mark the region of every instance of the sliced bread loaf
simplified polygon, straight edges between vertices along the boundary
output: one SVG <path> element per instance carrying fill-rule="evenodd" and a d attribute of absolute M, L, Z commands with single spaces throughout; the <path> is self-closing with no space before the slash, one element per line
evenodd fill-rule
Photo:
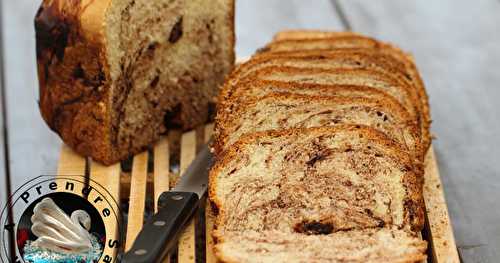
<path fill-rule="evenodd" d="M 122 0 L 78 1 L 44 0 L 35 18 L 38 68 L 40 87 L 40 110 L 47 124 L 70 146 L 79 153 L 106 164 L 111 164 L 143 150 L 157 139 L 166 130 L 166 126 L 177 126 L 188 129 L 208 121 L 208 109 L 218 92 L 218 87 L 232 67 L 234 60 L 234 31 L 233 26 L 234 0 L 215 0 L 211 1 L 193 0 Z"/>
<path fill-rule="evenodd" d="M 396 250 L 402 259 L 409 255 L 423 257 L 422 253 L 425 248 L 425 242 L 419 241 L 413 231 L 420 231 L 423 224 L 423 204 L 420 183 L 413 171 L 411 156 L 398 144 L 377 130 L 361 125 L 342 125 L 336 127 L 297 129 L 249 134 L 243 137 L 225 152 L 210 172 L 210 197 L 218 211 L 215 235 L 218 242 L 216 248 L 220 258 L 246 256 L 245 261 L 257 256 L 279 258 L 281 251 L 287 255 L 292 250 L 307 248 L 307 253 L 318 251 L 326 244 L 342 241 L 346 249 L 341 255 L 352 256 L 366 253 L 350 241 L 373 238 L 373 243 L 368 249 L 370 255 L 377 255 L 390 258 L 384 251 Z M 284 246 L 277 250 L 275 242 L 281 240 L 293 240 L 307 242 L 297 247 Z M 338 259 L 327 251 L 322 261 L 333 261 Z M 229 251 L 239 242 L 246 242 L 245 246 L 235 252 Z M 386 244 L 383 237 L 392 233 L 394 240 Z M 248 254 L 248 248 L 263 248 L 262 254 L 257 251 Z M 401 246 L 388 247 L 399 239 Z M 247 233 L 251 238 L 246 239 Z"/>

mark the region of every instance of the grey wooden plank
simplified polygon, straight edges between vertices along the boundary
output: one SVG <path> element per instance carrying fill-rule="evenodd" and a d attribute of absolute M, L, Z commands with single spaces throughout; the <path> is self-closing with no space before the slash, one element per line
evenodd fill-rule
<path fill-rule="evenodd" d="M 5 89 L 5 81 L 4 74 L 5 70 L 4 65 L 4 54 L 3 45 L 4 41 L 3 30 L 0 28 L 0 42 L 0 91 L 0 128 L 0 183 L 0 213 L 6 213 L 9 217 L 12 212 L 10 208 L 6 207 L 9 205 L 8 201 L 10 197 L 11 192 L 10 185 L 11 178 L 9 177 L 8 166 L 6 166 L 8 158 L 8 149 L 6 144 L 7 132 L 7 128 L 5 124 L 5 114 L 6 116 L 4 99 Z M 11 244 L 14 237 L 10 232 L 9 236 L 9 240 L 3 245 L 12 249 Z M 0 3 L 0 12 L 3 8 L 2 2 Z M 0 19 L 4 17 L 0 14 Z M 0 25 L 1 27 L 2 22 L 0 20 Z M 8 220 L 9 223 L 13 220 Z"/>
<path fill-rule="evenodd" d="M 5 150 L 4 137 L 2 132 L 1 131 L 0 134 L 0 214 L 2 209 L 5 207 L 7 198 L 8 198 L 9 193 L 7 190 L 7 179 L 5 169 Z M 0 95 L 0 127 L 4 127 L 4 122 L 2 114 L 2 110 L 3 106 L 1 94 Z M 1 74 L 0 77 L 0 83 L 3 83 L 2 76 Z M 0 72 L 2 71 L 1 64 L 0 65 Z"/>
<path fill-rule="evenodd" d="M 335 12 L 333 6 L 329 0 L 315 0 L 313 5 L 310 1 L 296 0 L 254 0 L 250 1 L 236 1 L 236 17 L 237 55 L 243 57 L 248 56 L 254 53 L 256 49 L 263 46 L 270 41 L 273 35 L 280 30 L 303 28 L 333 30 L 342 30 L 342 24 Z"/>
<path fill-rule="evenodd" d="M 34 29 L 34 16 L 41 1 L 3 1 L 3 23 L 6 98 L 7 118 L 9 131 L 10 163 L 12 182 L 12 189 L 15 189 L 30 179 L 42 174 L 54 174 L 56 170 L 58 151 L 60 142 L 57 136 L 49 130 L 40 116 L 37 103 L 38 97 L 38 82 L 36 72 L 36 63 Z M 14 211 L 18 214 L 22 211 Z"/>
<path fill-rule="evenodd" d="M 455 1 L 451 0 L 435 1 L 351 1 L 339 1 L 354 31 L 359 31 L 398 44 L 404 49 L 412 52 L 425 81 L 430 98 L 433 121 L 432 129 L 437 138 L 434 143 L 438 156 L 441 174 L 457 242 L 464 262 L 497 262 L 500 257 L 500 171 L 499 159 L 500 153 L 500 128 L 498 103 L 500 96 L 498 67 L 500 67 L 500 2 L 495 0 L 475 1 Z"/>

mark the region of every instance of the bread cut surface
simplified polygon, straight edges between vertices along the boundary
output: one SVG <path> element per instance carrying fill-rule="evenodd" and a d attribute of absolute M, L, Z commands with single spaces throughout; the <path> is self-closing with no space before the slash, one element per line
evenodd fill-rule
<path fill-rule="evenodd" d="M 40 107 L 42 115 L 49 126 L 70 146 L 79 153 L 106 164 L 111 164 L 141 151 L 158 139 L 168 125 L 188 129 L 208 121 L 209 109 L 226 74 L 231 70 L 234 60 L 234 32 L 233 27 L 234 5 L 232 0 L 196 1 L 176 0 L 126 0 L 78 1 L 44 0 L 35 19 L 38 67 L 40 86 Z"/>
<path fill-rule="evenodd" d="M 407 147 L 408 152 L 417 154 L 416 158 L 420 160 L 420 134 L 415 122 L 400 104 L 381 93 L 373 93 L 371 97 L 345 96 L 319 96 L 303 95 L 284 92 L 274 92 L 261 98 L 247 101 L 235 110 L 226 121 L 217 124 L 217 141 L 214 146 L 217 154 L 229 147 L 243 135 L 261 131 L 316 127 L 333 126 L 347 124 L 359 124 L 372 127 L 383 132 L 395 141 Z"/>
<path fill-rule="evenodd" d="M 410 234 L 421 229 L 423 221 L 422 200 L 421 190 L 416 186 L 418 181 L 412 169 L 411 157 L 396 143 L 388 138 L 384 134 L 366 126 L 357 125 L 322 128 L 293 129 L 274 132 L 255 133 L 242 138 L 225 153 L 212 170 L 210 174 L 210 197 L 218 209 L 217 228 L 215 235 L 218 239 L 218 251 L 236 242 L 235 237 L 254 231 L 264 234 L 270 231 L 279 231 L 285 237 L 297 240 L 311 236 L 321 236 L 334 242 L 338 233 L 364 230 L 385 231 L 401 229 Z M 310 242 L 306 246 L 312 246 L 308 252 L 320 249 Z M 404 254 L 411 250 L 411 246 L 404 246 Z M 345 251 L 345 254 L 355 254 L 357 250 Z M 414 242 L 419 239 L 413 236 Z"/>

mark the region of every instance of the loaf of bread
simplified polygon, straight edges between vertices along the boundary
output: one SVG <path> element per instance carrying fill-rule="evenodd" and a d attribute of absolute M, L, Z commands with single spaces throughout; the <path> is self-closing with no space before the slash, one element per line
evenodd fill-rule
<path fill-rule="evenodd" d="M 417 234 L 423 227 L 425 210 L 422 193 L 424 156 L 430 144 L 429 128 L 430 118 L 424 86 L 411 57 L 394 46 L 352 32 L 286 31 L 277 34 L 272 42 L 261 49 L 248 61 L 238 66 L 226 79 L 218 100 L 213 149 L 217 159 L 210 173 L 209 196 L 217 215 L 215 233 L 217 258 L 224 262 L 415 262 L 424 260 L 427 244 Z"/>
<path fill-rule="evenodd" d="M 40 110 L 47 124 L 70 146 L 79 153 L 105 164 L 111 164 L 143 150 L 157 139 L 167 128 L 172 126 L 189 129 L 207 121 L 225 75 L 231 71 L 234 61 L 234 0 L 215 0 L 211 1 L 191 0 L 76 0 L 72 1 L 56 0 L 44 0 L 35 19 L 38 68 L 40 87 Z"/>

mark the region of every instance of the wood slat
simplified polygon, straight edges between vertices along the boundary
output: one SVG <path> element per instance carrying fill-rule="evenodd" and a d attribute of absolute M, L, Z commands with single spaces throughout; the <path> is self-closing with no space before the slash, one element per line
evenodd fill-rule
<path fill-rule="evenodd" d="M 195 219 L 192 219 L 188 224 L 186 228 L 181 235 L 179 241 L 178 262 L 181 263 L 195 262 L 195 251 L 196 247 L 195 240 Z M 181 140 L 181 147 L 180 170 L 181 176 L 195 157 L 196 153 L 196 131 L 190 131 L 190 132 L 183 134 Z"/>
<path fill-rule="evenodd" d="M 159 197 L 164 191 L 168 191 L 170 187 L 170 183 L 169 160 L 170 155 L 169 152 L 169 147 L 168 138 L 164 137 L 155 145 L 154 150 L 154 170 L 153 174 L 154 188 L 154 202 L 155 212 L 159 211 L 158 210 L 158 203 Z M 167 255 L 163 261 L 163 263 L 170 263 L 170 255 Z"/>
<path fill-rule="evenodd" d="M 120 226 L 118 223 L 121 219 L 120 209 L 119 205 L 120 199 L 120 188 L 121 184 L 120 179 L 121 169 L 119 163 L 111 166 L 105 166 L 100 164 L 96 162 L 91 162 L 90 167 L 90 175 L 89 173 L 90 184 L 92 185 L 94 182 L 103 187 L 104 187 L 111 196 L 107 196 L 104 198 L 111 198 L 115 200 L 109 200 L 112 206 L 112 208 L 117 214 L 117 220 L 111 219 L 106 225 L 106 239 L 109 240 L 115 239 L 116 240 L 120 240 Z M 116 258 L 116 254 L 111 254 L 111 258 Z M 113 251 L 115 253 L 118 251 Z"/>
<path fill-rule="evenodd" d="M 155 145 L 154 150 L 154 170 L 153 174 L 154 190 L 154 197 L 155 203 L 154 201 L 155 212 L 157 212 L 158 206 L 157 202 L 161 193 L 169 190 L 170 179 L 169 174 L 169 147 L 168 140 L 165 136 Z"/>
<path fill-rule="evenodd" d="M 147 178 L 148 156 L 147 151 L 134 156 L 131 177 L 131 186 L 129 202 L 129 208 L 127 230 L 125 245 L 125 251 L 129 250 L 143 225 L 145 208 L 146 188 Z"/>
<path fill-rule="evenodd" d="M 429 225 L 431 238 L 432 254 L 433 262 L 460 262 L 449 216 L 445 198 L 437 164 L 435 156 L 434 149 L 431 147 L 426 157 L 424 196 L 426 207 L 426 219 Z"/>
<path fill-rule="evenodd" d="M 57 175 L 81 175 L 81 176 L 85 175 L 86 160 L 76 153 L 70 148 L 64 144 L 63 144 L 61 148 L 57 171 Z"/>

